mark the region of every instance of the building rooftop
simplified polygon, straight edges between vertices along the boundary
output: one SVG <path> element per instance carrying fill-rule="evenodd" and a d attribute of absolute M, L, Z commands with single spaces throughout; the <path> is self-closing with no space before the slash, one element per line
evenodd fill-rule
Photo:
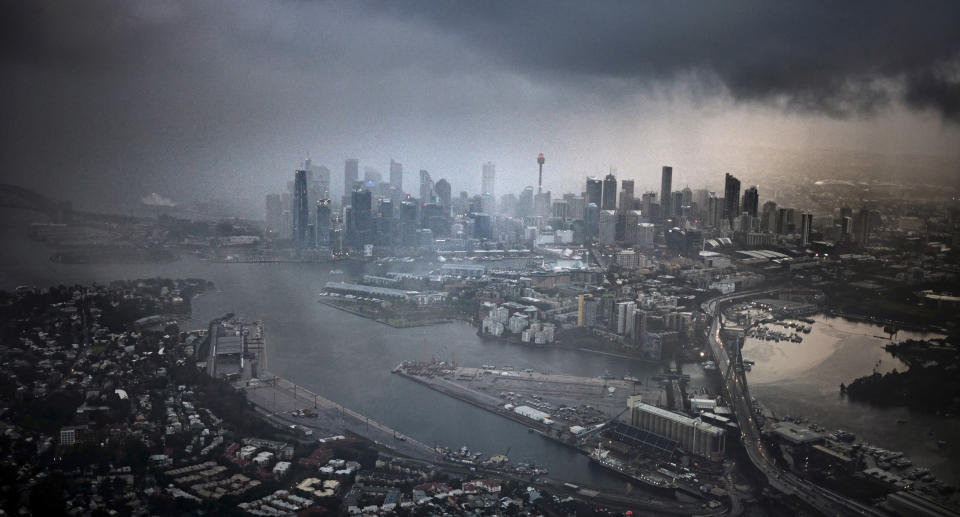
<path fill-rule="evenodd" d="M 790 422 L 783 421 L 775 424 L 772 432 L 777 436 L 785 440 L 794 444 L 803 445 L 815 443 L 824 440 L 823 434 Z"/>
<path fill-rule="evenodd" d="M 723 434 L 724 430 L 720 428 L 704 422 L 698 418 L 696 419 L 677 413 L 641 402 L 633 402 L 631 407 L 678 423 L 685 426 L 694 427 L 704 432 L 715 434 Z"/>

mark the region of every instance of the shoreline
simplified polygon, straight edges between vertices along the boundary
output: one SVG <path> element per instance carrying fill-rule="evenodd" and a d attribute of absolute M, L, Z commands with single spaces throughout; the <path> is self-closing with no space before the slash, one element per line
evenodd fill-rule
<path fill-rule="evenodd" d="M 392 323 L 388 320 L 377 317 L 373 317 L 365 313 L 336 304 L 326 300 L 321 299 L 317 302 L 329 307 L 346 312 L 353 315 L 398 329 L 408 328 L 423 327 L 446 324 L 455 322 L 458 319 L 452 317 L 441 320 L 418 323 L 414 323 L 406 325 L 399 325 Z"/>
<path fill-rule="evenodd" d="M 263 321 L 256 321 L 251 324 L 259 331 L 259 337 L 256 341 L 257 348 L 251 351 L 255 353 L 259 371 L 256 377 L 245 367 L 239 379 L 232 383 L 234 389 L 243 391 L 248 402 L 271 423 L 281 423 L 293 430 L 308 429 L 315 434 L 304 437 L 314 440 L 325 437 L 316 435 L 324 433 L 342 434 L 353 433 L 393 452 L 433 462 L 436 452 L 433 448 L 391 428 L 276 374 L 267 369 L 268 349 Z M 294 417 L 296 410 L 312 409 L 315 416 Z M 211 328 L 221 318 L 210 322 Z"/>
<path fill-rule="evenodd" d="M 419 376 L 410 374 L 398 365 L 392 372 L 442 394 L 469 404 L 478 408 L 514 421 L 544 434 L 548 427 L 542 423 L 534 421 L 512 412 L 500 411 L 496 409 L 491 405 L 487 405 L 464 394 L 458 393 L 452 389 L 445 389 L 438 384 L 429 382 Z"/>

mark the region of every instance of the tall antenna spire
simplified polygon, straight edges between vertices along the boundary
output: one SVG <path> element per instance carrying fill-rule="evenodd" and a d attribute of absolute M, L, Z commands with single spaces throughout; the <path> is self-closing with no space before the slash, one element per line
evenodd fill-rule
<path fill-rule="evenodd" d="M 537 159 L 537 163 L 539 164 L 538 191 L 538 194 L 542 192 L 542 177 L 543 165 L 545 161 L 544 155 L 541 151 Z"/>

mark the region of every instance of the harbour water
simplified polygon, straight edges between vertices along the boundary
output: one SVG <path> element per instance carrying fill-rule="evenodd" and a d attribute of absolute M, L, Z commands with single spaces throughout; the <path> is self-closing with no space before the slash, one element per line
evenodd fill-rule
<path fill-rule="evenodd" d="M 18 244 L 0 248 L 0 289 L 11 290 L 20 285 L 42 286 L 152 277 L 197 277 L 213 281 L 217 288 L 194 299 L 191 324 L 199 328 L 215 317 L 231 312 L 247 320 L 260 319 L 265 323 L 272 372 L 427 444 L 460 448 L 462 444 L 488 455 L 508 452 L 512 462 L 531 461 L 549 467 L 551 477 L 599 487 L 622 488 L 625 483 L 570 449 L 527 432 L 526 427 L 389 373 L 401 360 L 438 358 L 469 366 L 492 364 L 590 376 L 605 374 L 647 376 L 654 374 L 658 365 L 574 351 L 528 347 L 481 340 L 469 324 L 459 323 L 400 329 L 376 323 L 317 302 L 318 293 L 329 277 L 331 265 L 286 263 L 256 264 L 208 263 L 190 255 L 166 264 L 61 264 L 48 261 L 51 248 L 25 238 L 26 229 L 7 220 L 0 227 L 0 241 Z"/>
<path fill-rule="evenodd" d="M 903 451 L 916 465 L 929 467 L 939 478 L 954 484 L 960 482 L 960 429 L 960 418 L 916 413 L 902 407 L 885 408 L 854 401 L 840 394 L 839 385 L 876 371 L 883 373 L 896 369 L 903 370 L 907 367 L 882 348 L 892 340 L 879 325 L 818 314 L 812 317 L 814 321 L 810 334 L 804 334 L 801 344 L 784 340 L 777 342 L 748 337 L 743 348 L 743 358 L 757 362 L 747 374 L 751 394 L 778 415 L 799 416 L 831 429 L 844 429 L 873 444 L 891 450 Z M 906 331 L 901 331 L 892 337 L 893 341 L 937 338 L 941 335 Z M 946 447 L 937 447 L 938 440 L 948 441 Z"/>

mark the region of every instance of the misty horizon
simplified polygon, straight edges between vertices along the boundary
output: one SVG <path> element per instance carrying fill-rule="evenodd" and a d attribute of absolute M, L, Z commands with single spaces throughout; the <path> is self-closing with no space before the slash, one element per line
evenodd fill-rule
<path fill-rule="evenodd" d="M 339 4 L 283 2 L 221 4 L 100 2 L 79 7 L 56 3 L 12 2 L 5 4 L 1 91 L 5 115 L 0 123 L 4 181 L 40 190 L 83 207 L 126 205 L 154 192 L 184 205 L 198 200 L 236 198 L 261 204 L 264 193 L 280 191 L 305 157 L 328 167 L 337 179 L 350 156 L 386 174 L 391 157 L 405 165 L 408 192 L 417 190 L 411 173 L 423 169 L 451 182 L 455 191 L 477 192 L 480 164 L 492 160 L 500 173 L 497 196 L 535 184 L 537 153 L 546 153 L 544 187 L 556 193 L 581 191 L 584 177 L 616 170 L 619 177 L 635 179 L 639 188 L 655 188 L 660 165 L 673 165 L 680 184 L 717 188 L 709 179 L 731 170 L 752 184 L 817 169 L 826 177 L 863 174 L 856 167 L 874 167 L 883 179 L 905 172 L 933 183 L 955 186 L 958 176 L 958 36 L 947 20 L 956 19 L 956 3 L 933 3 L 920 10 L 896 3 L 843 6 L 731 3 L 691 7 L 627 3 L 594 10 L 575 5 L 489 4 L 483 9 L 415 3 L 406 8 L 376 3 Z M 903 157 L 899 160 L 852 160 L 863 152 Z"/>

